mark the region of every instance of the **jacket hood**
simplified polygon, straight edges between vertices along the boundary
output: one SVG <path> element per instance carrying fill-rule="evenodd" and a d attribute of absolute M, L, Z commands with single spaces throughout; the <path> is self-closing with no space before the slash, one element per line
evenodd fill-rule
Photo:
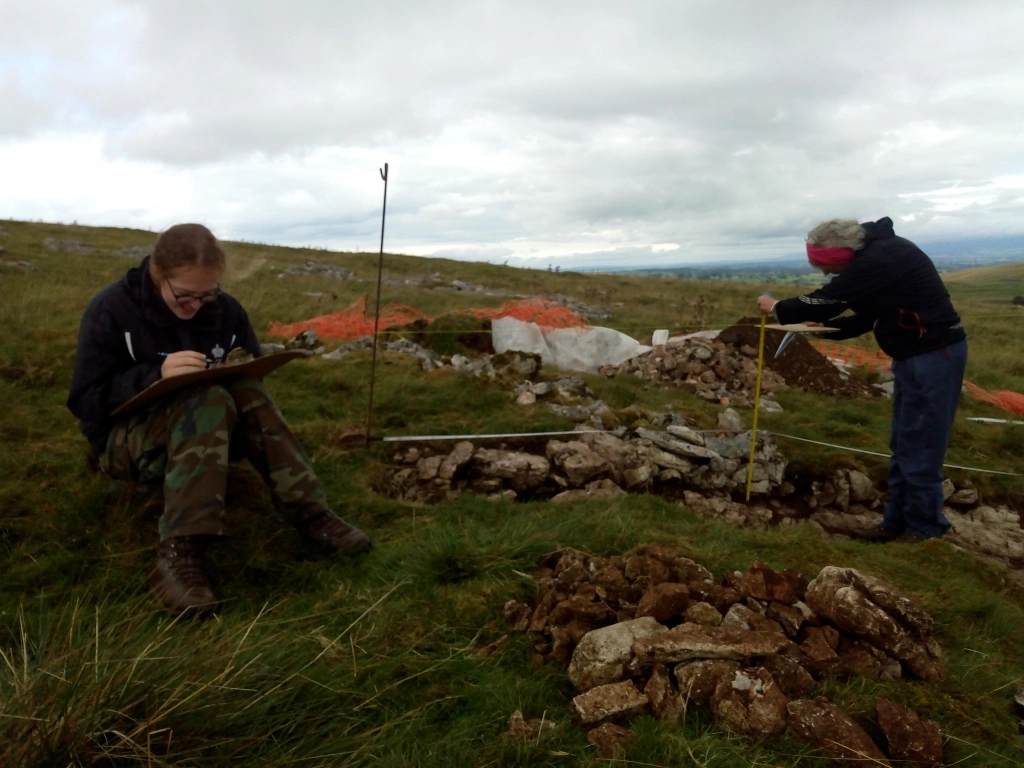
<path fill-rule="evenodd" d="M 875 222 L 868 222 L 861 224 L 865 232 L 865 237 L 864 246 L 868 245 L 871 241 L 895 237 L 892 220 L 887 216 Z"/>

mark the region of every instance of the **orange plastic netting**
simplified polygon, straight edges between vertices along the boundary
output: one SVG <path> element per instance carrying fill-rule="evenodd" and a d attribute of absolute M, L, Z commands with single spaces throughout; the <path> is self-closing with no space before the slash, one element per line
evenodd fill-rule
<path fill-rule="evenodd" d="M 312 330 L 324 339 L 350 340 L 374 334 L 374 318 L 367 315 L 367 297 L 363 296 L 344 310 L 289 324 L 271 322 L 268 333 L 275 336 L 291 337 L 305 330 Z M 509 300 L 496 308 L 476 308 L 456 311 L 448 314 L 463 314 L 482 319 L 493 319 L 508 317 L 535 323 L 544 328 L 586 327 L 587 323 L 577 314 L 561 305 L 541 299 Z M 420 319 L 430 322 L 432 318 L 415 308 L 402 305 L 390 305 L 381 310 L 379 329 L 383 330 L 403 326 Z"/>
<path fill-rule="evenodd" d="M 887 372 L 891 370 L 891 359 L 881 351 L 872 353 L 857 347 L 826 341 L 818 340 L 811 343 L 825 357 L 835 362 L 841 362 L 845 365 L 852 365 L 882 372 Z"/>
<path fill-rule="evenodd" d="M 964 383 L 968 390 L 976 399 L 993 404 L 1003 410 L 1019 415 L 1024 415 L 1024 395 L 1010 391 L 1002 390 L 991 392 L 983 389 L 972 383 L 965 381 Z"/>
<path fill-rule="evenodd" d="M 891 370 L 891 359 L 880 351 L 873 353 L 854 347 L 821 340 L 812 342 L 819 352 L 831 360 L 879 371 L 886 372 Z M 964 384 L 972 396 L 979 400 L 992 404 L 1005 411 L 1019 415 L 1024 415 L 1024 395 L 1006 390 L 990 392 L 966 380 Z"/>

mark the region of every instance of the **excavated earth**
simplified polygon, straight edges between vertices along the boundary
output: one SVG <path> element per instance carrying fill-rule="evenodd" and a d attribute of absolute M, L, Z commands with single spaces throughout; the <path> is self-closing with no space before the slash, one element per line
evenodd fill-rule
<path fill-rule="evenodd" d="M 838 397 L 857 398 L 878 398 L 881 393 L 871 386 L 845 378 L 838 368 L 814 348 L 803 335 L 797 335 L 778 358 L 774 356 L 786 333 L 776 329 L 765 329 L 764 366 L 780 375 L 788 385 L 801 388 L 805 391 Z M 719 340 L 737 346 L 747 345 L 757 349 L 760 332 L 760 320 L 756 318 L 744 318 L 720 332 Z"/>

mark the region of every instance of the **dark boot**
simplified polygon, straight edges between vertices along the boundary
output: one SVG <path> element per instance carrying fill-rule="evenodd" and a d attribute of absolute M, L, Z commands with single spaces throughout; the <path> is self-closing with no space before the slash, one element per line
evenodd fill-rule
<path fill-rule="evenodd" d="M 205 542 L 202 535 L 171 537 L 162 542 L 157 550 L 155 567 L 149 581 L 150 594 L 170 613 L 179 614 L 189 610 L 195 614 L 210 612 L 216 607 L 217 599 L 210 587 L 204 565 Z"/>
<path fill-rule="evenodd" d="M 872 528 L 861 531 L 850 531 L 849 536 L 854 539 L 867 542 L 880 543 L 891 542 L 904 536 L 903 532 L 897 532 L 880 524 Z"/>
<path fill-rule="evenodd" d="M 354 553 L 370 549 L 372 545 L 370 538 L 362 531 L 350 525 L 334 513 L 327 510 L 304 520 L 297 525 L 299 532 L 306 538 L 324 545 L 334 550 L 347 553 Z"/>

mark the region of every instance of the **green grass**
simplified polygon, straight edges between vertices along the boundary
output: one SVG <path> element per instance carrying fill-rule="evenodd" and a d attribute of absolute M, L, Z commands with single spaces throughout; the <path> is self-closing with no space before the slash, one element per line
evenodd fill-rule
<path fill-rule="evenodd" d="M 872 719 L 872 697 L 883 693 L 937 721 L 946 736 L 946 763 L 968 766 L 1018 766 L 1023 748 L 1011 710 L 1012 692 L 1024 679 L 1022 597 L 1000 572 L 941 543 L 876 547 L 820 538 L 801 528 L 757 532 L 728 529 L 654 495 L 568 505 L 492 502 L 469 496 L 429 507 L 397 502 L 374 493 L 394 444 L 344 452 L 333 441 L 340 429 L 365 424 L 369 355 L 359 352 L 340 361 L 298 360 L 266 380 L 287 418 L 302 438 L 338 512 L 370 531 L 378 546 L 358 559 L 328 559 L 310 551 L 274 512 L 253 470 L 240 465 L 229 480 L 228 517 L 234 534 L 211 552 L 211 575 L 224 605 L 216 619 L 175 623 L 157 612 L 142 592 L 156 537 L 157 503 L 87 471 L 85 441 L 65 406 L 79 318 L 90 296 L 133 264 L 114 250 L 155 240 L 150 232 L 0 221 L 1 258 L 31 261 L 39 272 L 0 266 L 0 676 L 0 766 L 297 766 L 604 765 L 566 713 L 572 687 L 556 665 L 533 666 L 528 641 L 518 636 L 490 657 L 477 651 L 507 633 L 500 614 L 504 601 L 532 597 L 530 571 L 542 554 L 567 545 L 609 555 L 655 540 L 679 547 L 720 575 L 762 558 L 775 568 L 797 567 L 810 577 L 826 564 L 852 566 L 883 576 L 909 593 L 932 614 L 952 675 L 942 685 L 830 682 L 825 692 L 865 723 Z M 724 326 L 751 312 L 762 286 L 533 271 L 390 255 L 384 261 L 390 274 L 464 280 L 529 294 L 561 293 L 615 309 L 612 325 L 641 337 L 658 327 Z M 505 388 L 445 371 L 425 373 L 408 357 L 385 355 L 377 372 L 375 431 L 391 435 L 559 429 L 568 425 L 542 409 L 514 408 Z M 293 321 L 341 308 L 374 289 L 376 254 L 342 254 L 231 243 L 233 270 L 224 286 L 245 303 L 261 336 L 271 321 Z M 638 716 L 629 723 L 640 736 L 623 765 L 820 766 L 823 759 L 787 741 L 756 745 L 722 732 L 698 712 L 680 726 Z M 786 390 L 778 397 L 786 411 L 760 423 L 778 432 L 886 452 L 888 403 L 843 401 Z M 1020 318 L 1013 309 L 989 301 L 991 286 L 972 296 L 969 282 L 949 281 L 972 338 L 968 377 L 985 387 L 1024 392 L 1024 372 L 1017 359 Z M 953 463 L 1017 471 L 1024 431 L 963 421 L 966 415 L 1004 415 L 992 406 L 964 399 L 948 458 Z M 694 397 L 645 387 L 638 379 L 585 378 L 613 408 L 675 409 L 709 428 L 719 409 Z M 779 439 L 795 473 L 821 473 L 850 462 L 882 480 L 886 461 Z M 420 288 L 385 291 L 384 302 L 406 302 L 431 314 L 501 302 Z M 354 269 L 356 281 L 277 278 L 274 271 L 311 257 Z M 501 735 L 513 710 L 559 723 L 536 744 L 514 745 Z M 1020 478 L 971 477 L 988 500 L 1021 500 Z M 55 254 L 41 247 L 44 237 L 84 240 L 100 246 L 92 255 Z"/>

